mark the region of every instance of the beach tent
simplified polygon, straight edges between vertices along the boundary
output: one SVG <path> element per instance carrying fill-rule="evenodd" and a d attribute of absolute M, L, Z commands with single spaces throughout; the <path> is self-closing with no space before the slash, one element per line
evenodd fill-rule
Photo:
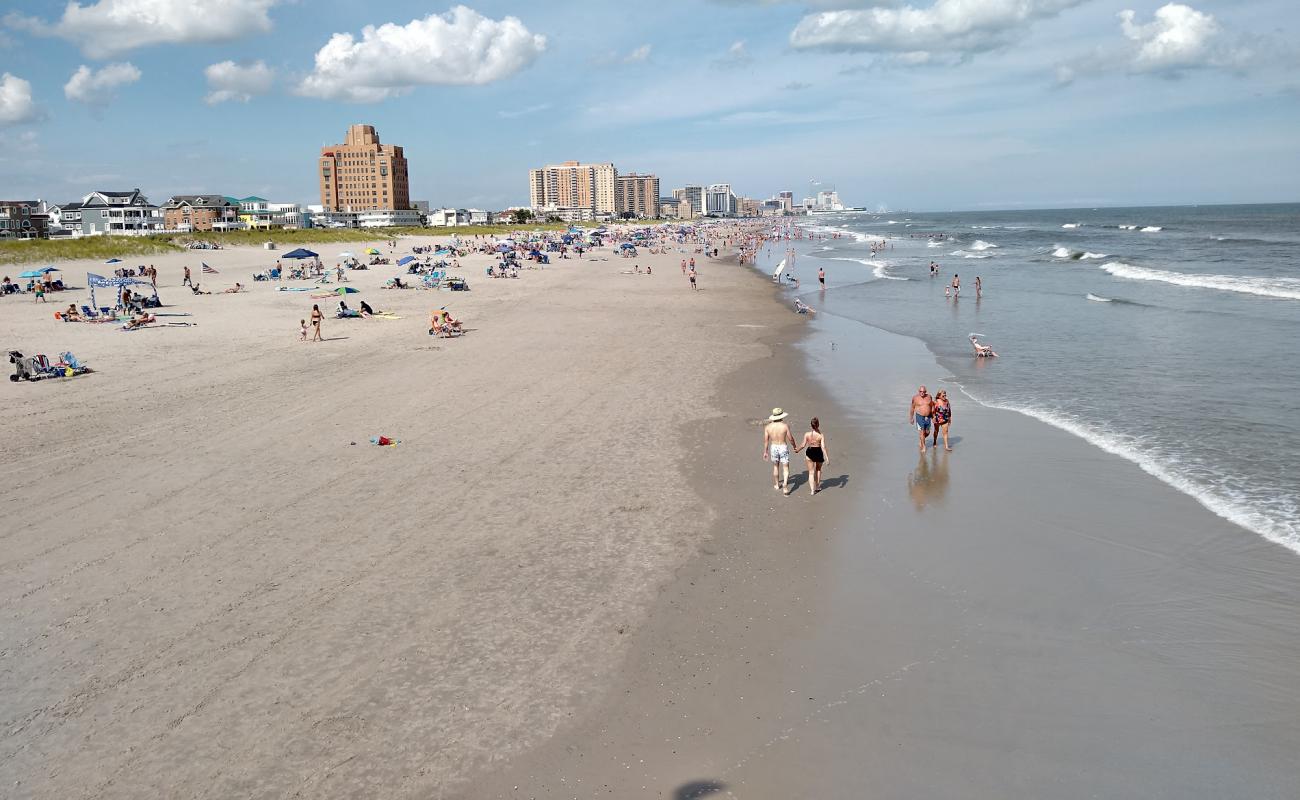
<path fill-rule="evenodd" d="M 317 253 L 301 248 L 300 248 L 284 254 L 280 258 L 289 259 L 297 259 L 312 258 L 319 257 Z"/>
<path fill-rule="evenodd" d="M 157 288 L 150 281 L 136 278 L 120 277 L 106 277 L 87 273 L 87 284 L 90 290 L 91 307 L 98 308 L 95 298 L 95 288 L 113 288 L 119 290 L 124 286 L 141 285 L 151 287 L 154 299 L 158 300 Z"/>
<path fill-rule="evenodd" d="M 398 266 L 403 266 L 411 262 L 416 260 L 414 256 L 407 255 L 400 259 L 396 262 Z"/>

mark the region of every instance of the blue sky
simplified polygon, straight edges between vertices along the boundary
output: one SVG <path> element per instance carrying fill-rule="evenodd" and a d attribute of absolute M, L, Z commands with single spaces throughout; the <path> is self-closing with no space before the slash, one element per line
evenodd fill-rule
<path fill-rule="evenodd" d="M 621 171 L 654 171 L 667 191 L 685 183 L 731 182 L 740 193 L 762 198 L 786 188 L 802 197 L 812 179 L 835 184 L 846 203 L 895 209 L 962 209 L 1300 200 L 1300 63 L 1296 50 L 1300 6 L 1290 0 L 1179 3 L 1091 0 L 845 0 L 618 3 L 559 0 L 529 3 L 480 0 L 462 6 L 400 0 L 367 5 L 329 0 L 226 0 L 223 6 L 203 0 L 98 0 L 69 5 L 17 0 L 0 27 L 0 195 L 66 201 L 93 189 L 143 188 L 157 202 L 174 193 L 258 194 L 278 201 L 316 202 L 315 155 L 354 122 L 374 124 L 383 140 L 406 147 L 413 197 L 436 204 L 495 208 L 527 202 L 526 169 L 562 160 L 613 161 Z"/>

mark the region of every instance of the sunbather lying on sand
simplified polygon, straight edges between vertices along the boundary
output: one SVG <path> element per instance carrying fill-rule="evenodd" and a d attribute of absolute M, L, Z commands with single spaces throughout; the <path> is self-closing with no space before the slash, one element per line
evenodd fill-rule
<path fill-rule="evenodd" d="M 238 293 L 244 290 L 241 284 L 237 282 L 234 287 L 226 289 L 223 293 Z"/>
<path fill-rule="evenodd" d="M 124 324 L 124 329 L 134 329 L 148 325 L 157 322 L 156 318 L 146 312 L 139 312 Z"/>

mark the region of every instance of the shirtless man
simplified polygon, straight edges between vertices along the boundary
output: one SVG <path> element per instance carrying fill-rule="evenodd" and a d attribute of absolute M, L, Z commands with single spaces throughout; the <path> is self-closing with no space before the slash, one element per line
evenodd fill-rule
<path fill-rule="evenodd" d="M 932 397 L 928 394 L 925 386 L 920 386 L 916 394 L 911 399 L 908 415 L 909 422 L 915 424 L 919 433 L 919 449 L 923 454 L 926 450 L 926 440 L 931 430 L 934 403 Z"/>
<path fill-rule="evenodd" d="M 790 492 L 788 484 L 790 455 L 792 446 L 797 453 L 798 447 L 785 419 L 789 415 L 779 407 L 773 409 L 764 429 L 763 458 L 772 462 L 774 489 L 782 490 L 787 496 Z"/>
<path fill-rule="evenodd" d="M 951 286 L 954 297 L 959 297 L 960 293 L 960 280 L 957 274 L 954 274 L 953 281 L 952 279 Z"/>

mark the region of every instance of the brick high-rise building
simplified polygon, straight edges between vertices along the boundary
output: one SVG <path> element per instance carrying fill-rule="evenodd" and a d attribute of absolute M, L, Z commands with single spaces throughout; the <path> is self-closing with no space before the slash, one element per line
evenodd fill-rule
<path fill-rule="evenodd" d="M 550 209 L 563 210 L 582 209 L 598 214 L 612 214 L 616 212 L 616 171 L 613 163 L 583 164 L 574 160 L 557 165 L 550 165 L 529 171 L 530 205 L 535 209 Z"/>
<path fill-rule="evenodd" d="M 328 211 L 410 210 L 410 200 L 407 162 L 402 147 L 382 144 L 373 126 L 359 124 L 349 127 L 344 143 L 322 148 L 318 168 L 321 206 Z"/>
<path fill-rule="evenodd" d="M 659 178 L 653 175 L 631 174 L 618 174 L 616 178 L 616 208 L 619 215 L 630 214 L 638 218 L 659 218 Z"/>

